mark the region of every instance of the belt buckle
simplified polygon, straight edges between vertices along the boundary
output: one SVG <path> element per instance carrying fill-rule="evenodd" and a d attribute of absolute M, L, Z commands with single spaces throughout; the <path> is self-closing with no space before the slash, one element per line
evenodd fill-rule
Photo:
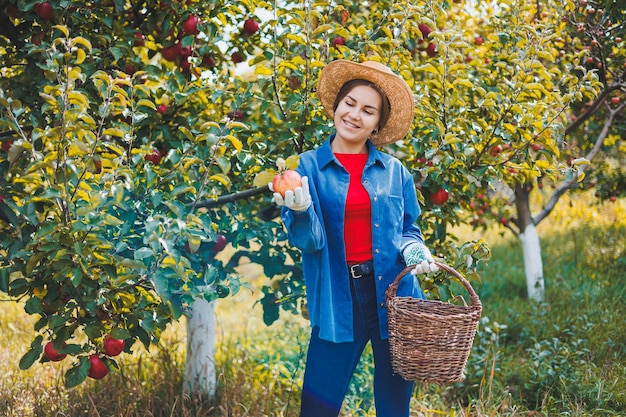
<path fill-rule="evenodd" d="M 360 269 L 360 264 L 354 264 L 349 267 L 350 274 L 353 279 L 358 279 L 362 277 L 363 276 L 362 274 L 356 275 L 355 270 L 358 266 Z"/>

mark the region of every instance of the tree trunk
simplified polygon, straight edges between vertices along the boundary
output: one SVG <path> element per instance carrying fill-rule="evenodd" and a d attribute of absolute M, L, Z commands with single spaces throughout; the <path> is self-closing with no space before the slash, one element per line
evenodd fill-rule
<path fill-rule="evenodd" d="M 545 293 L 540 241 L 536 230 L 536 226 L 531 214 L 529 201 L 530 185 L 527 184 L 516 187 L 515 191 L 515 201 L 518 217 L 518 225 L 520 232 L 518 236 L 521 242 L 523 254 L 528 298 L 537 301 L 543 301 Z"/>
<path fill-rule="evenodd" d="M 545 289 L 543 275 L 543 269 L 540 242 L 534 223 L 529 223 L 519 236 L 522 246 L 523 256 L 528 298 L 537 301 L 544 301 Z"/>
<path fill-rule="evenodd" d="M 215 331 L 214 302 L 208 302 L 203 299 L 197 299 L 192 306 L 192 316 L 187 319 L 187 345 L 186 360 L 184 376 L 184 389 L 188 394 L 212 399 L 215 395 L 216 387 L 215 348 Z"/>

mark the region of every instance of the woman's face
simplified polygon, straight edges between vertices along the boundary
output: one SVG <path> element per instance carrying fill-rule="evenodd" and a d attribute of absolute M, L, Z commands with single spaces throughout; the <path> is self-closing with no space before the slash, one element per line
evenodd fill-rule
<path fill-rule="evenodd" d="M 364 85 L 357 85 L 348 92 L 347 95 L 340 100 L 334 114 L 334 122 L 336 130 L 336 135 L 335 140 L 345 141 L 345 145 L 363 145 L 367 139 L 378 126 L 380 118 L 380 111 L 382 103 L 382 99 L 379 93 L 375 89 L 370 86 Z"/>

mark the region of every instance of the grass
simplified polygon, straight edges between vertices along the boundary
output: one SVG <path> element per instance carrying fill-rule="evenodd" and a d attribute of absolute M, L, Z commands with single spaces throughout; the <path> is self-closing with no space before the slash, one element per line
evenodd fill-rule
<path fill-rule="evenodd" d="M 473 283 L 484 305 L 483 315 L 467 369 L 467 379 L 462 383 L 446 387 L 423 384 L 417 385 L 412 403 L 412 416 L 626 416 L 626 205 L 624 200 L 594 208 L 589 198 L 577 196 L 537 228 L 541 237 L 547 301 L 538 303 L 527 300 L 521 249 L 515 238 L 495 230 L 480 232 L 462 229 L 458 233 L 466 238 L 485 237 L 492 247 L 492 259 L 481 271 L 482 283 Z M 285 314 L 271 328 L 263 325 L 261 307 L 253 303 L 257 295 L 244 290 L 235 298 L 216 303 L 218 390 L 215 402 L 182 395 L 182 384 L 186 344 L 184 322 L 175 324 L 164 334 L 160 343 L 148 351 L 138 348 L 134 354 L 122 356 L 120 372 L 114 372 L 101 381 L 91 381 L 68 391 L 62 384 L 63 363 L 36 364 L 29 370 L 19 371 L 18 360 L 28 350 L 35 318 L 25 314 L 20 304 L 4 301 L 0 306 L 0 416 L 25 417 L 69 416 L 180 417 L 265 416 L 289 417 L 298 415 L 300 386 L 308 337 L 308 324 L 302 317 Z M 344 417 L 374 416 L 369 351 L 357 370 L 344 405 Z M 241 272 L 257 286 L 265 279 L 255 265 L 243 265 Z"/>

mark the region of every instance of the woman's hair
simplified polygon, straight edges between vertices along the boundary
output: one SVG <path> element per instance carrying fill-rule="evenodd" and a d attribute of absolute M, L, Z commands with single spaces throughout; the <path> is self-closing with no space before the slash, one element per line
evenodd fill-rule
<path fill-rule="evenodd" d="M 363 85 L 371 87 L 377 91 L 381 97 L 381 101 L 382 105 L 379 114 L 378 132 L 379 131 L 384 128 L 389 118 L 391 108 L 389 100 L 384 91 L 376 84 L 370 81 L 362 79 L 354 79 L 345 83 L 340 89 L 333 106 L 333 111 L 336 110 L 341 100 L 343 100 L 354 87 Z"/>

